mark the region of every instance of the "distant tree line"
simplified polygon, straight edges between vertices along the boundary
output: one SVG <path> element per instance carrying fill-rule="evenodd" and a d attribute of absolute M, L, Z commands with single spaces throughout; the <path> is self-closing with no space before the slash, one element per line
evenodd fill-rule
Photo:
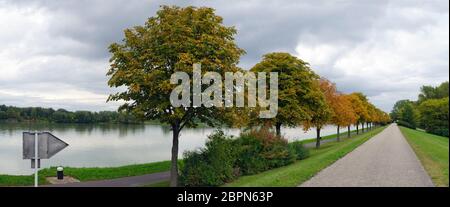
<path fill-rule="evenodd" d="M 447 81 L 436 87 L 430 86 L 421 86 L 421 92 L 418 97 L 418 101 L 404 100 L 397 101 L 391 113 L 391 117 L 399 123 L 397 124 L 412 128 L 420 128 L 426 130 L 427 132 L 443 136 L 449 136 L 449 82 Z"/>
<path fill-rule="evenodd" d="M 0 121 L 18 122 L 29 121 L 44 121 L 58 123 L 137 123 L 141 122 L 132 115 L 128 113 L 111 111 L 102 111 L 98 112 L 84 111 L 77 111 L 73 112 L 62 109 L 55 110 L 51 108 L 33 107 L 24 107 L 24 108 L 12 106 L 0 105 Z"/>

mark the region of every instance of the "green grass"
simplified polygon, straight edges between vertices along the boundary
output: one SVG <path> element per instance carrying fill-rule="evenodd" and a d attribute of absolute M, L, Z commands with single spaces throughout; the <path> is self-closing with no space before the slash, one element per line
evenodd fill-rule
<path fill-rule="evenodd" d="M 22 186 L 33 185 L 34 181 L 34 177 L 33 176 L 29 176 L 11 175 L 0 175 L 0 186 Z M 42 183 L 44 181 L 41 179 L 40 183 Z"/>
<path fill-rule="evenodd" d="M 311 149 L 310 156 L 306 159 L 298 161 L 293 164 L 254 175 L 246 176 L 241 177 L 234 181 L 225 185 L 229 187 L 282 187 L 297 186 L 311 178 L 321 170 L 328 166 L 347 154 L 366 141 L 386 128 L 384 127 L 380 127 L 356 136 L 352 138 L 344 140 L 340 142 L 331 142 L 323 144 L 319 149 Z"/>
<path fill-rule="evenodd" d="M 311 143 L 316 142 L 316 138 L 307 138 L 309 139 L 300 140 L 300 142 L 305 144 L 307 143 Z M 337 133 L 335 134 L 333 134 L 325 136 L 322 137 L 321 140 L 333 139 L 337 137 Z M 340 138 L 347 138 L 347 132 L 345 128 L 344 127 L 344 131 L 339 133 L 340 134 Z M 350 130 L 351 136 L 352 136 L 356 134 L 356 130 Z"/>
<path fill-rule="evenodd" d="M 170 187 L 170 182 L 168 179 L 167 181 L 163 181 L 155 183 L 142 186 L 140 187 Z"/>
<path fill-rule="evenodd" d="M 117 167 L 93 168 L 82 168 L 64 167 L 64 174 L 75 178 L 81 181 L 99 180 L 119 178 L 124 177 L 141 175 L 167 171 L 170 169 L 170 161 L 162 161 L 153 163 L 132 165 Z M 34 175 L 23 176 L 7 175 L 0 175 L 0 186 L 28 186 L 33 185 L 34 181 Z M 51 167 L 39 171 L 39 180 L 40 184 L 48 184 L 44 177 L 52 177 L 56 176 L 56 167 Z"/>
<path fill-rule="evenodd" d="M 401 131 L 415 152 L 419 159 L 431 178 L 433 182 L 436 186 L 449 187 L 449 138 L 435 135 L 424 132 L 403 127 L 399 127 Z"/>

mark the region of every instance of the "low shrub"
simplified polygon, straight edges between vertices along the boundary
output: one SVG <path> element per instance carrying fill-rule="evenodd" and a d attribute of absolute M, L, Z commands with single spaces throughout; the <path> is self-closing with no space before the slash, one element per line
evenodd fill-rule
<path fill-rule="evenodd" d="M 398 120 L 397 123 L 399 126 L 402 126 L 413 129 L 417 129 L 416 128 L 414 125 L 402 120 Z"/>
<path fill-rule="evenodd" d="M 449 137 L 449 129 L 447 128 L 436 128 L 438 127 L 435 128 L 427 129 L 426 132 L 437 135 L 447 137 Z"/>
<path fill-rule="evenodd" d="M 297 159 L 303 159 L 308 156 L 309 152 L 300 143 L 292 144 L 288 144 L 287 140 L 280 136 L 277 136 L 266 129 L 260 129 L 243 133 L 236 139 L 224 135 L 223 131 L 217 131 L 209 136 L 204 148 L 194 151 L 188 151 L 184 153 L 184 161 L 181 167 L 181 173 L 180 180 L 183 185 L 188 186 L 218 186 L 231 181 L 241 175 L 249 175 L 258 173 L 267 170 L 287 165 L 293 163 Z"/>
<path fill-rule="evenodd" d="M 184 153 L 184 163 L 181 169 L 181 174 L 180 179 L 182 184 L 186 186 L 216 186 L 221 185 L 234 179 L 238 174 L 234 167 L 236 159 L 236 152 L 232 138 L 224 135 L 223 131 L 217 131 L 210 135 L 204 149 L 193 151 L 188 151 Z"/>
<path fill-rule="evenodd" d="M 268 168 L 266 161 L 260 154 L 263 148 L 262 142 L 254 137 L 242 135 L 236 141 L 236 146 L 238 146 L 238 154 L 236 162 L 236 166 L 238 166 L 241 174 L 246 175 L 255 174 L 259 172 L 267 170 Z"/>
<path fill-rule="evenodd" d="M 296 142 L 289 143 L 290 148 L 291 148 L 296 155 L 296 159 L 298 160 L 302 160 L 307 158 L 308 156 L 309 158 L 309 149 L 305 148 L 302 143 L 298 141 L 294 141 Z"/>
<path fill-rule="evenodd" d="M 296 158 L 294 151 L 289 146 L 287 140 L 280 136 L 275 135 L 266 128 L 262 128 L 257 130 L 252 130 L 246 133 L 241 134 L 240 138 L 236 140 L 236 145 L 239 149 L 236 164 L 239 168 L 242 174 L 247 175 L 253 174 L 270 169 L 287 165 L 293 163 Z"/>

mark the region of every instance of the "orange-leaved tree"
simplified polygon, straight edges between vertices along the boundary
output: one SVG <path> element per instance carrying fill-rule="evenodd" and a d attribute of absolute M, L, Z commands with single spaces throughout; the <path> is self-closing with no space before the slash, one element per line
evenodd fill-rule
<path fill-rule="evenodd" d="M 328 101 L 325 95 L 330 89 L 324 81 L 326 79 L 319 79 L 314 82 L 314 85 L 320 90 L 314 90 L 314 95 L 308 98 L 314 103 L 310 109 L 312 114 L 311 119 L 303 122 L 303 127 L 305 131 L 312 127 L 316 127 L 316 148 L 320 148 L 320 142 L 321 138 L 320 134 L 321 130 L 326 124 L 330 123 L 333 112 L 328 104 Z"/>
<path fill-rule="evenodd" d="M 356 126 L 357 134 L 359 134 L 359 124 L 364 122 L 368 117 L 368 114 L 367 109 L 365 104 L 361 98 L 360 94 L 363 95 L 360 93 L 353 93 L 349 95 L 349 98 L 351 102 L 352 107 L 355 113 L 357 118 L 355 123 L 353 124 Z"/>
<path fill-rule="evenodd" d="M 357 118 L 350 101 L 347 96 L 343 94 L 338 92 L 335 84 L 323 78 L 321 78 L 320 85 L 321 89 L 325 96 L 327 103 L 333 113 L 329 122 L 337 126 L 337 141 L 340 141 L 340 127 L 345 126 L 349 126 L 356 122 Z"/>
<path fill-rule="evenodd" d="M 365 123 L 370 119 L 369 110 L 369 103 L 367 98 L 363 93 L 359 92 L 352 93 L 361 100 L 362 106 L 362 110 L 360 115 L 360 119 L 358 121 L 359 125 L 360 123 L 362 127 L 362 132 L 364 132 L 364 123 Z"/>
<path fill-rule="evenodd" d="M 339 141 L 340 137 L 339 130 L 341 125 L 342 126 L 347 126 L 348 130 L 348 137 L 350 137 L 350 132 L 351 134 L 350 128 L 351 124 L 356 122 L 357 121 L 357 117 L 355 112 L 352 107 L 351 103 L 347 96 L 340 93 L 337 97 L 337 109 L 335 112 L 335 117 L 333 118 L 333 122 L 337 127 L 337 141 Z"/>

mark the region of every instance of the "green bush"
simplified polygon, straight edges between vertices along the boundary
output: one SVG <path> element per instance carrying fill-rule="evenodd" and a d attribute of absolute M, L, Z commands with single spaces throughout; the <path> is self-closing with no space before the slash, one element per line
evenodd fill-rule
<path fill-rule="evenodd" d="M 298 141 L 294 141 L 296 142 L 289 143 L 290 146 L 293 151 L 296 155 L 296 159 L 298 160 L 307 159 L 305 158 L 309 157 L 309 150 L 305 147 L 304 147 L 302 143 Z"/>
<path fill-rule="evenodd" d="M 399 126 L 402 126 L 413 129 L 417 129 L 416 128 L 414 125 L 402 120 L 398 120 L 397 123 Z"/>
<path fill-rule="evenodd" d="M 202 186 L 214 183 L 217 183 L 217 178 L 213 175 L 213 171 L 206 158 L 201 152 L 197 151 L 188 151 L 184 153 L 184 162 L 181 168 L 181 172 L 180 179 L 182 184 L 188 186 Z"/>
<path fill-rule="evenodd" d="M 217 131 L 208 137 L 205 148 L 194 151 L 188 151 L 184 153 L 184 161 L 181 167 L 181 173 L 180 180 L 183 185 L 188 186 L 218 186 L 231 181 L 240 175 L 249 175 L 258 173 L 267 170 L 287 165 L 292 163 L 297 159 L 303 159 L 308 156 L 308 151 L 300 144 L 288 144 L 287 140 L 280 136 L 275 135 L 266 129 L 260 129 L 241 134 L 236 140 L 226 136 L 222 131 Z"/>
<path fill-rule="evenodd" d="M 184 153 L 184 163 L 181 169 L 181 174 L 180 178 L 182 183 L 186 186 L 216 186 L 221 185 L 234 179 L 238 174 L 234 168 L 234 166 L 236 159 L 236 151 L 231 138 L 224 135 L 223 131 L 217 131 L 209 136 L 205 148 L 197 151 L 189 151 Z"/>
<path fill-rule="evenodd" d="M 240 138 L 236 140 L 236 145 L 239 149 L 238 156 L 236 164 L 239 168 L 242 174 L 247 175 L 253 174 L 270 169 L 287 165 L 293 163 L 296 158 L 296 154 L 289 146 L 286 139 L 280 136 L 277 136 L 265 128 L 257 130 L 253 130 L 249 132 L 241 134 Z"/>
<path fill-rule="evenodd" d="M 419 105 L 420 117 L 420 127 L 426 130 L 427 132 L 442 136 L 449 137 L 449 98 L 435 99 L 430 99 L 423 102 Z"/>
<path fill-rule="evenodd" d="M 236 146 L 238 146 L 238 154 L 236 164 L 239 168 L 240 172 L 245 175 L 255 174 L 259 172 L 264 171 L 268 169 L 265 159 L 260 154 L 263 148 L 261 141 L 250 136 L 242 135 L 236 141 Z"/>

